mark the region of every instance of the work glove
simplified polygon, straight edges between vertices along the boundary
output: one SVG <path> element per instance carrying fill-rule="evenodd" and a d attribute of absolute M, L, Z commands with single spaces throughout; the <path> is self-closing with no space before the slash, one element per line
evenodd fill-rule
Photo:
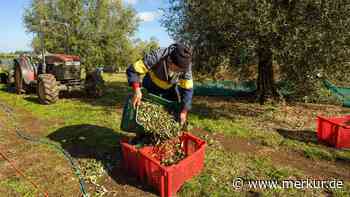
<path fill-rule="evenodd" d="M 138 83 L 136 83 L 132 85 L 133 87 L 134 92 L 132 100 L 133 107 L 135 108 L 141 104 L 142 94 L 140 86 Z"/>

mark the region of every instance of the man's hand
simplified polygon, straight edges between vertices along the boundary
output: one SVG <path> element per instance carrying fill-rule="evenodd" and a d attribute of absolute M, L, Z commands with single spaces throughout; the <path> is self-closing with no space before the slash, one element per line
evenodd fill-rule
<path fill-rule="evenodd" d="M 187 119 L 187 110 L 182 110 L 180 114 L 180 124 L 183 125 L 186 123 Z"/>
<path fill-rule="evenodd" d="M 136 88 L 135 90 L 134 88 L 134 93 L 132 101 L 133 105 L 134 109 L 135 108 L 141 104 L 142 94 L 141 90 L 140 88 Z"/>

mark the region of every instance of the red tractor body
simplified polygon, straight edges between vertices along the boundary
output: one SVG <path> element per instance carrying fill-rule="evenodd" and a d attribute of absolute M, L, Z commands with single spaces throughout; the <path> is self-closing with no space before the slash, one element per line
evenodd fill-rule
<path fill-rule="evenodd" d="M 89 95 L 96 96 L 101 96 L 101 87 L 104 83 L 101 75 L 102 71 L 97 69 L 94 71 L 87 74 L 85 79 L 82 79 L 81 74 L 81 60 L 79 56 L 60 54 L 47 54 L 45 57 L 45 70 L 41 60 L 35 61 L 33 57 L 22 55 L 19 58 L 15 60 L 15 84 L 17 92 L 20 93 L 25 92 L 28 88 L 32 87 L 36 88 L 41 103 L 48 104 L 56 102 L 60 91 L 69 91 L 85 89 Z"/>

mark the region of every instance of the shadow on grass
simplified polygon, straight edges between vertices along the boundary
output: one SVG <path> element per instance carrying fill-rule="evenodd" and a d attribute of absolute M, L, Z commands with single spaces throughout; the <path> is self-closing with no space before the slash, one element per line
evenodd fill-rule
<path fill-rule="evenodd" d="M 115 107 L 119 108 L 123 108 L 123 106 L 127 97 L 127 95 L 131 93 L 131 91 L 128 87 L 126 83 L 120 82 L 109 82 L 111 83 L 107 83 L 106 87 L 104 88 L 104 92 L 103 96 L 97 98 L 93 98 L 86 95 L 84 91 L 74 91 L 70 92 L 64 91 L 60 92 L 59 99 L 74 99 L 79 100 L 85 103 L 95 106 L 110 107 L 115 108 Z M 25 93 L 30 96 L 23 98 L 28 101 L 36 104 L 40 104 L 39 99 L 36 94 L 35 92 L 31 93 Z M 6 87 L 2 87 L 0 91 L 10 92 L 9 91 Z M 15 93 L 15 90 L 13 90 L 13 93 Z"/>
<path fill-rule="evenodd" d="M 106 85 L 103 92 L 103 96 L 98 98 L 82 98 L 81 101 L 85 102 L 92 105 L 96 106 L 113 107 L 122 108 L 127 97 L 127 95 L 131 93 L 131 89 L 128 86 L 126 82 L 112 81 L 114 82 L 106 82 Z"/>
<path fill-rule="evenodd" d="M 0 91 L 8 93 L 16 93 L 16 87 L 15 89 L 14 85 L 7 85 L 5 84 L 1 86 Z"/>
<path fill-rule="evenodd" d="M 317 133 L 311 130 L 292 130 L 284 129 L 278 128 L 280 129 L 276 129 L 276 130 L 279 134 L 285 138 L 291 139 L 292 140 L 296 140 L 301 142 L 319 144 L 317 137 Z"/>
<path fill-rule="evenodd" d="M 329 160 L 334 160 L 337 162 L 347 165 L 350 163 L 350 152 L 346 153 L 347 149 L 339 149 L 335 148 L 324 142 L 322 142 L 318 141 L 317 137 L 317 133 L 311 130 L 294 130 L 280 129 L 276 129 L 277 132 L 285 138 L 302 142 L 307 143 L 311 143 L 317 145 L 323 145 L 317 148 L 310 147 L 310 149 L 304 151 L 304 153 L 309 154 L 311 154 L 319 158 Z"/>
<path fill-rule="evenodd" d="M 213 119 L 215 120 L 219 118 L 235 119 L 237 116 L 256 117 L 265 111 L 258 105 L 253 108 L 247 105 L 256 103 L 256 97 L 255 93 L 242 93 L 232 96 L 217 97 L 207 96 L 196 96 L 193 98 L 194 102 L 193 101 L 191 113 L 207 118 Z M 199 100 L 201 102 L 195 102 Z M 242 105 L 243 102 L 246 105 Z"/>
<path fill-rule="evenodd" d="M 106 82 L 106 84 L 104 88 L 103 89 L 103 95 L 100 97 L 91 97 L 85 94 L 85 92 L 78 92 L 77 91 L 75 95 L 70 94 L 72 93 L 67 92 L 60 94 L 60 98 L 75 99 L 77 99 L 83 102 L 93 106 L 98 106 L 116 108 L 123 108 L 123 106 L 127 97 L 127 95 L 131 93 L 131 89 L 129 89 L 127 83 L 125 82 L 114 81 L 112 82 Z"/>
<path fill-rule="evenodd" d="M 59 95 L 59 99 L 83 99 L 85 97 L 84 92 L 77 91 L 71 92 L 62 91 Z M 24 101 L 25 100 L 32 103 L 37 104 L 41 104 L 39 100 L 39 99 L 38 95 L 34 92 L 35 93 L 25 93 L 29 96 L 24 97 Z"/>
<path fill-rule="evenodd" d="M 92 105 L 100 106 L 111 107 L 123 108 L 126 99 L 128 95 L 132 93 L 131 89 L 126 82 L 114 81 L 107 81 L 103 96 L 99 98 L 88 99 L 84 98 L 81 101 L 86 102 Z M 237 92 L 236 96 L 222 97 L 200 97 L 196 96 L 192 99 L 212 98 L 216 101 L 242 101 L 252 103 L 256 102 L 256 98 L 255 93 Z M 204 106 L 193 104 L 193 112 L 195 113 L 202 114 L 197 109 L 203 109 L 212 110 Z M 212 113 L 209 113 L 213 116 L 211 117 L 216 118 L 216 111 Z M 245 110 L 242 109 L 242 111 L 236 113 L 244 113 Z M 226 115 L 229 116 L 231 119 L 231 115 Z"/>
<path fill-rule="evenodd" d="M 29 102 L 37 104 L 41 104 L 38 97 L 33 95 L 34 96 L 26 97 L 23 99 L 27 101 Z"/>
<path fill-rule="evenodd" d="M 31 87 L 21 94 L 26 95 L 26 96 L 24 99 L 28 101 L 36 104 L 40 104 L 38 96 L 35 87 Z M 84 91 L 75 91 L 69 92 L 65 91 L 61 91 L 59 97 L 60 98 L 70 99 L 79 98 L 85 98 L 86 96 Z M 0 89 L 0 91 L 4 91 L 2 92 L 17 94 L 16 91 L 16 89 L 14 85 L 3 85 Z"/>
<path fill-rule="evenodd" d="M 102 163 L 108 174 L 114 181 L 120 185 L 130 185 L 134 187 L 141 188 L 145 191 L 151 191 L 148 187 L 143 187 L 139 181 L 134 178 L 129 176 L 123 169 L 121 165 L 122 157 L 120 145 L 120 139 L 127 137 L 120 134 L 109 128 L 94 125 L 84 124 L 76 125 L 64 127 L 59 129 L 52 133 L 47 136 L 50 140 L 54 141 L 60 144 L 73 158 L 78 159 L 78 158 L 93 159 Z"/>

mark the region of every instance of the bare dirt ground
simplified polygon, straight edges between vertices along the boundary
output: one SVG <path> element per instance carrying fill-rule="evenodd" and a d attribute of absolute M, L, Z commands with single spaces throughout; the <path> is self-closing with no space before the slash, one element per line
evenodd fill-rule
<path fill-rule="evenodd" d="M 297 152 L 286 149 L 275 149 L 270 147 L 264 146 L 258 143 L 248 139 L 239 137 L 230 136 L 226 136 L 221 133 L 211 133 L 199 128 L 196 128 L 192 130 L 194 134 L 201 135 L 209 135 L 209 137 L 220 142 L 220 143 L 224 148 L 225 150 L 237 153 L 241 153 L 254 155 L 270 159 L 272 162 L 278 166 L 285 167 L 295 168 L 302 171 L 306 175 L 310 178 L 317 180 L 329 180 L 337 177 L 340 179 L 350 181 L 350 173 L 345 173 L 350 171 L 350 167 L 349 162 L 340 162 L 321 160 L 317 160 L 317 161 L 306 158 L 304 156 Z M 320 173 L 320 169 L 322 169 L 322 174 Z"/>
<path fill-rule="evenodd" d="M 78 196 L 79 192 L 79 188 L 78 181 L 67 161 L 61 154 L 56 151 L 51 149 L 46 146 L 29 142 L 18 137 L 15 132 L 8 117 L 4 113 L 0 113 L 0 138 L 1 136 L 0 150 L 10 158 L 17 167 L 23 170 L 25 174 L 51 196 Z M 195 111 L 212 118 L 223 117 L 234 119 L 241 117 L 253 118 L 257 124 L 249 126 L 253 128 L 276 131 L 276 128 L 295 129 L 294 137 L 304 141 L 305 136 L 304 132 L 298 133 L 299 129 L 312 128 L 314 127 L 316 115 L 327 113 L 324 115 L 335 115 L 349 112 L 349 110 L 341 107 L 323 105 L 301 104 L 280 106 L 268 113 L 266 107 L 252 104 L 247 102 L 228 100 L 218 101 L 215 99 L 205 98 L 205 102 L 211 104 L 201 108 L 197 107 Z M 219 141 L 226 151 L 237 153 L 242 153 L 267 158 L 278 166 L 294 168 L 302 171 L 306 176 L 316 179 L 324 179 L 337 177 L 346 181 L 350 181 L 350 165 L 349 161 L 339 161 L 313 160 L 305 157 L 300 152 L 291 150 L 287 148 L 279 149 L 263 145 L 257 141 L 240 137 L 228 136 L 220 132 L 211 133 L 199 128 L 191 131 L 199 135 L 207 135 L 212 139 Z M 105 196 L 157 196 L 148 188 L 143 186 L 136 180 L 128 176 L 122 169 L 119 162 L 110 173 L 103 176 L 101 183 L 108 191 Z M 41 137 L 47 137 L 46 129 L 51 124 L 60 122 L 60 120 L 53 120 L 53 122 L 46 122 L 37 118 L 27 111 L 20 109 L 16 109 L 16 113 L 21 114 L 20 118 L 18 119 L 19 125 L 27 133 L 32 136 Z M 12 179 L 19 177 L 9 163 L 0 158 L 0 180 Z M 16 193 L 10 190 L 5 190 L 0 188 L 0 192 L 6 196 L 16 196 Z M 18 178 L 30 188 L 33 187 L 25 179 Z M 89 191 L 95 191 L 94 185 L 87 184 Z M 310 137 L 306 136 L 308 140 L 315 138 L 313 133 Z M 79 154 L 78 148 L 70 151 Z M 86 150 L 83 154 L 90 154 Z M 96 153 L 92 149 L 91 154 Z M 121 109 L 116 110 L 121 113 Z M 39 195 L 38 191 L 34 194 Z M 322 174 L 319 173 L 322 168 Z"/>
<path fill-rule="evenodd" d="M 2 127 L 0 131 L 1 137 L 0 149 L 2 153 L 6 155 L 17 168 L 24 172 L 27 179 L 19 176 L 9 162 L 0 157 L 0 181 L 7 180 L 18 180 L 28 188 L 34 191 L 33 196 L 41 196 L 40 192 L 36 191 L 28 180 L 30 180 L 39 185 L 40 189 L 48 192 L 49 196 L 79 196 L 80 192 L 79 188 L 78 179 L 73 172 L 68 162 L 60 152 L 51 149 L 44 145 L 37 144 L 23 139 L 17 136 L 13 127 L 11 127 L 10 119 L 4 113 L 0 113 L 0 123 Z M 104 196 L 124 196 L 128 197 L 143 196 L 155 196 L 149 188 L 141 186 L 138 181 L 132 178 L 128 177 L 118 164 L 113 170 L 110 175 L 106 175 L 102 177 L 102 184 L 109 192 Z M 15 113 L 21 113 L 21 118 L 18 119 L 18 126 L 24 129 L 21 131 L 34 137 L 45 137 L 45 129 L 52 123 L 43 121 L 34 117 L 30 112 L 16 109 Z M 0 188 L 0 192 L 5 196 L 19 196 L 15 191 Z M 86 184 L 89 192 L 95 191 L 94 185 Z"/>

